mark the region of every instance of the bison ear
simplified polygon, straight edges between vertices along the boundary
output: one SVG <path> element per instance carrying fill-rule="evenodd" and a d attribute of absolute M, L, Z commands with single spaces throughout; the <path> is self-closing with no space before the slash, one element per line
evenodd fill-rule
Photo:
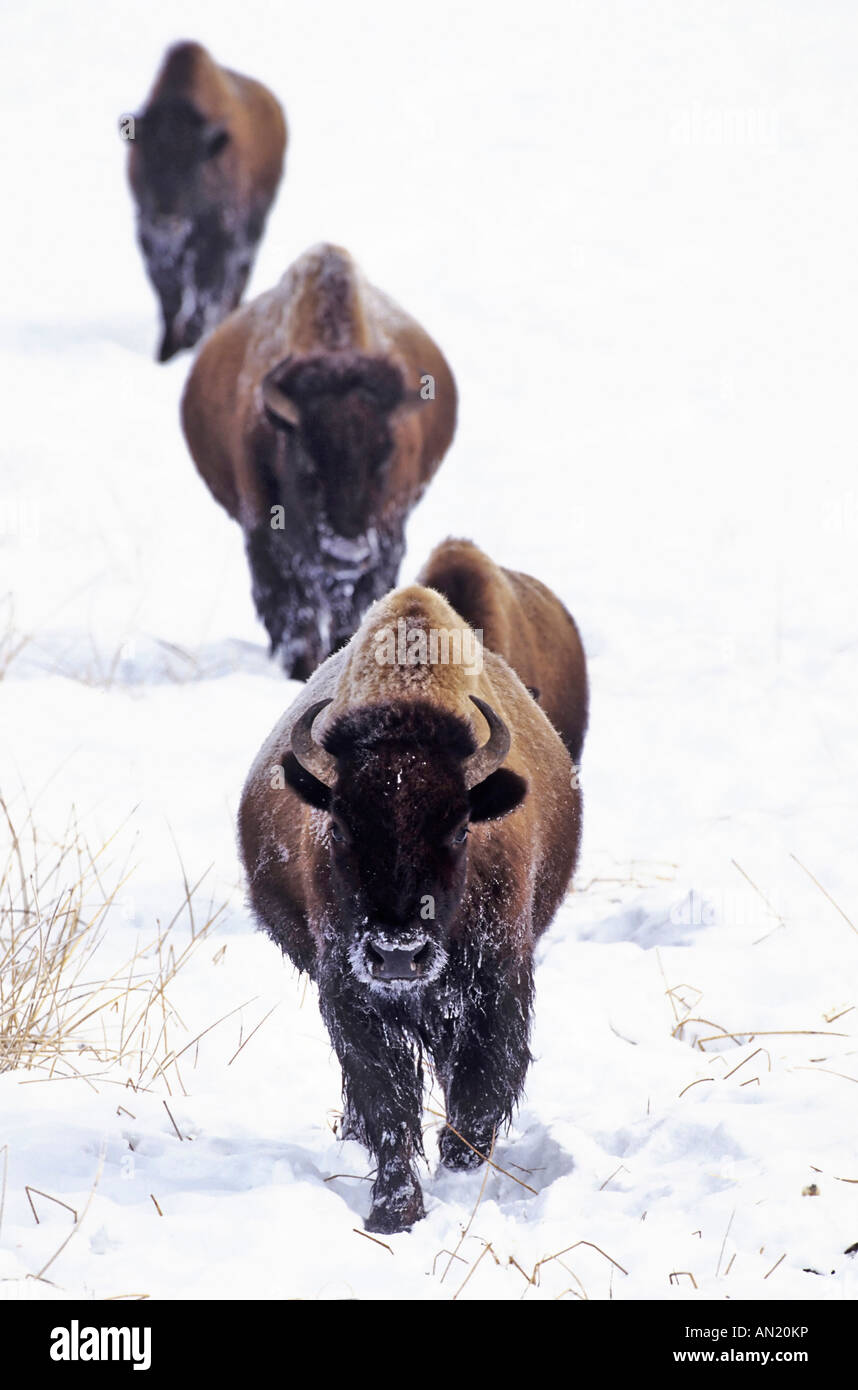
<path fill-rule="evenodd" d="M 312 775 L 298 761 L 290 751 L 283 759 L 282 766 L 287 784 L 305 803 L 316 809 L 326 811 L 330 808 L 331 791 L 327 786 Z"/>
<path fill-rule="evenodd" d="M 500 768 L 472 788 L 469 794 L 471 808 L 470 815 L 471 823 L 500 819 L 515 809 L 523 800 L 527 792 L 527 782 L 519 775 L 507 768 Z"/>
<path fill-rule="evenodd" d="M 230 140 L 230 135 L 224 124 L 220 122 L 211 122 L 205 126 L 202 133 L 203 151 L 203 159 L 207 160 L 220 154 Z"/>
<path fill-rule="evenodd" d="M 261 390 L 264 407 L 269 420 L 276 428 L 298 428 L 300 424 L 300 411 L 294 400 L 284 392 L 280 384 L 286 367 L 291 363 L 291 358 L 287 357 L 268 372 L 262 381 Z"/>

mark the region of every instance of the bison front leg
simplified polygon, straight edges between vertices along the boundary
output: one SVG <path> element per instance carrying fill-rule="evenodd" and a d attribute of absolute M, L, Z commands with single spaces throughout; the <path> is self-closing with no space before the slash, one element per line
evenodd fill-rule
<path fill-rule="evenodd" d="M 376 1153 L 378 1164 L 378 1175 L 372 1189 L 372 1207 L 365 1223 L 367 1231 L 391 1234 L 407 1231 L 425 1215 L 422 1193 L 413 1164 L 414 1142 L 410 1126 L 403 1125 L 399 1131 L 386 1134 L 379 1143 Z"/>
<path fill-rule="evenodd" d="M 272 654 L 277 654 L 288 677 L 305 681 L 328 654 L 328 644 L 323 630 L 327 622 L 327 604 L 310 581 L 297 557 L 292 553 L 282 533 L 263 523 L 246 533 L 245 543 L 252 580 L 252 595 L 256 609 L 267 630 Z"/>
<path fill-rule="evenodd" d="M 361 1140 L 377 1160 L 377 1174 L 372 1191 L 372 1207 L 365 1224 L 366 1230 L 390 1234 L 407 1230 L 424 1215 L 423 1197 L 413 1162 L 422 1151 L 420 1124 L 422 1097 L 422 1072 L 411 1048 L 397 1030 L 366 1011 L 363 1000 L 323 1000 L 324 984 L 319 992 L 323 1016 L 342 1067 L 344 1103 L 348 1137 Z"/>
<path fill-rule="evenodd" d="M 521 963 L 506 972 L 500 979 L 478 981 L 457 1028 L 449 1053 L 439 1068 L 445 1091 L 448 1126 L 441 1133 L 439 1144 L 441 1160 L 446 1167 L 459 1170 L 478 1167 L 489 1154 L 496 1134 L 510 1119 L 521 1094 L 530 1059 L 529 1038 L 533 985 L 530 964 Z"/>

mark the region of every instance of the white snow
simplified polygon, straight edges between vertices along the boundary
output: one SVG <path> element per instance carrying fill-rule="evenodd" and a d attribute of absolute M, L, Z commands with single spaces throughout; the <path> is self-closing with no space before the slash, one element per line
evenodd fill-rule
<path fill-rule="evenodd" d="M 105 1067 L 86 1050 L 54 1069 L 0 1073 L 0 1297 L 94 1296 L 460 1298 L 855 1298 L 858 1236 L 856 778 L 858 491 L 856 476 L 858 90 L 853 77 L 858 15 L 850 5 L 626 3 L 473 7 L 262 5 L 176 3 L 119 9 L 38 1 L 5 14 L 2 73 L 7 112 L 0 379 L 5 386 L 0 484 L 1 791 L 19 827 L 30 807 L 43 844 L 62 838 L 70 813 L 95 849 L 115 833 L 96 900 L 133 866 L 106 918 L 102 976 L 169 922 L 192 884 L 198 921 L 227 906 L 170 985 L 169 1047 L 183 1056 L 156 1079 L 145 1058 Z M 156 309 L 136 246 L 116 119 L 141 103 L 165 45 L 178 37 L 199 37 L 221 61 L 270 83 L 285 105 L 292 130 L 286 177 L 257 260 L 250 293 L 267 289 L 308 245 L 334 240 L 439 340 L 457 375 L 462 409 L 456 443 L 409 525 L 405 583 L 444 534 L 470 535 L 501 563 L 533 573 L 556 589 L 580 622 L 590 661 L 593 717 L 582 763 L 586 829 L 576 889 L 540 947 L 532 1067 L 522 1108 L 489 1176 L 423 1170 L 427 1219 L 381 1245 L 360 1235 L 370 1192 L 365 1152 L 333 1137 L 340 1077 L 312 994 L 249 919 L 235 844 L 236 801 L 254 755 L 296 690 L 266 658 L 239 531 L 208 495 L 182 444 L 177 405 L 190 359 L 155 365 Z M 172 933 L 188 942 L 187 912 Z"/>

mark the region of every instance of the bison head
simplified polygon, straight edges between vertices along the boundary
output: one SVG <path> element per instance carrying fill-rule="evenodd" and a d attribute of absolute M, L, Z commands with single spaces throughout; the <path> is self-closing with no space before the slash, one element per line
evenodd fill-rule
<path fill-rule="evenodd" d="M 420 395 L 406 392 L 400 369 L 383 358 L 353 353 L 329 353 L 282 361 L 266 375 L 262 385 L 262 398 L 269 421 L 287 436 L 288 469 L 297 475 L 304 498 L 317 503 L 317 515 L 338 535 L 353 540 L 367 531 L 381 507 L 394 448 L 393 419 L 419 404 Z"/>
<path fill-rule="evenodd" d="M 223 122 L 206 120 L 191 102 L 181 98 L 162 100 L 148 108 L 136 119 L 134 140 L 139 152 L 141 174 L 140 185 L 144 215 L 155 218 L 188 218 L 195 215 L 206 198 L 202 185 L 202 175 L 209 165 L 229 144 L 229 134 Z"/>
<path fill-rule="evenodd" d="M 347 960 L 353 974 L 363 984 L 391 993 L 421 988 L 442 974 L 451 938 L 456 938 L 469 868 L 468 836 L 471 825 L 505 816 L 519 805 L 526 792 L 526 781 L 502 765 L 511 741 L 505 724 L 486 702 L 471 696 L 490 726 L 489 740 L 478 749 L 466 720 L 425 702 L 404 702 L 368 707 L 340 717 L 320 745 L 311 733 L 314 719 L 329 700 L 313 705 L 293 728 L 291 750 L 283 765 L 289 785 L 305 802 L 329 813 L 327 845 L 333 900 L 331 916 L 333 959 Z"/>

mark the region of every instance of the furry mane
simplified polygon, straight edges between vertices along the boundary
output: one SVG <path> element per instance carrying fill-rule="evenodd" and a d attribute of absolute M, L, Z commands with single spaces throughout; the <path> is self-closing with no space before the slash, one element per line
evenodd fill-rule
<path fill-rule="evenodd" d="M 393 742 L 410 746 L 429 746 L 438 751 L 447 751 L 462 760 L 474 753 L 477 747 L 472 731 L 464 718 L 422 701 L 401 701 L 388 704 L 369 706 L 341 715 L 323 738 L 324 747 L 335 757 L 373 747 L 382 742 Z"/>
<path fill-rule="evenodd" d="M 362 388 L 368 391 L 384 411 L 391 411 L 404 397 L 404 382 L 400 369 L 389 361 L 357 352 L 316 354 L 289 361 L 276 382 L 281 390 L 299 405 L 305 405 L 314 398 L 323 395 L 342 395 L 353 389 Z"/>

